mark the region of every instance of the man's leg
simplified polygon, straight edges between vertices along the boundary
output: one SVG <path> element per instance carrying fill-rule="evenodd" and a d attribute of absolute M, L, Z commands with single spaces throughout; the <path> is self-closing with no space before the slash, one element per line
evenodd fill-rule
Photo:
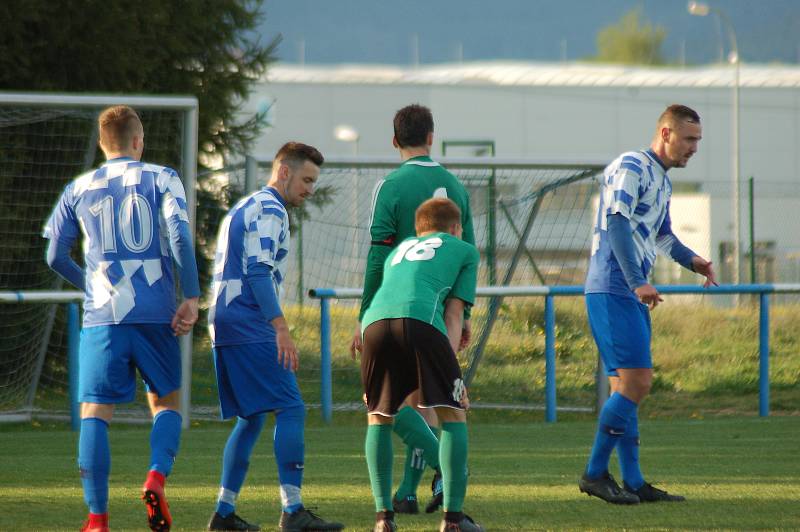
<path fill-rule="evenodd" d="M 180 390 L 178 389 L 160 397 L 155 392 L 148 392 L 147 397 L 153 419 L 153 424 L 150 438 L 151 450 L 150 468 L 143 487 L 143 499 L 147 505 L 149 526 L 153 530 L 169 530 L 172 521 L 164 490 L 166 478 L 171 472 L 180 444 L 182 418 L 179 412 L 179 402 Z"/>
<path fill-rule="evenodd" d="M 108 482 L 110 471 L 110 449 L 108 435 L 108 427 L 113 415 L 114 405 L 108 404 L 88 403 L 84 402 L 81 406 L 81 426 L 79 439 L 78 462 L 84 494 L 84 499 L 89 509 L 89 516 L 84 530 L 108 530 Z"/>
<path fill-rule="evenodd" d="M 468 449 L 468 443 L 466 419 L 466 411 L 452 408 L 440 407 L 435 409 L 441 422 L 440 463 L 443 485 L 443 495 L 444 517 L 443 530 L 451 529 L 467 532 L 480 532 L 484 529 L 463 513 L 463 505 L 466 493 L 468 473 L 467 463 Z"/>
<path fill-rule="evenodd" d="M 438 420 L 433 409 L 418 408 L 418 392 L 413 392 L 406 400 L 403 406 L 395 417 L 394 430 L 403 441 L 406 446 L 406 458 L 403 478 L 394 496 L 393 504 L 397 513 L 418 513 L 416 495 L 417 489 L 423 475 L 426 463 L 437 471 L 439 467 L 439 450 L 438 439 L 431 428 L 431 424 L 437 424 Z"/>
<path fill-rule="evenodd" d="M 292 514 L 303 507 L 301 495 L 302 480 L 304 467 L 304 431 L 305 409 L 303 405 L 302 405 L 276 411 L 276 418 L 274 434 L 274 453 L 277 464 L 280 486 L 280 493 L 283 512 Z"/>
<path fill-rule="evenodd" d="M 597 496 L 609 502 L 621 504 L 634 504 L 638 502 L 638 497 L 634 497 L 620 489 L 608 472 L 608 465 L 612 451 L 625 435 L 631 417 L 636 416 L 638 404 L 649 392 L 652 379 L 652 370 L 648 368 L 622 369 L 617 368 L 618 377 L 610 377 L 611 388 L 615 390 L 606 402 L 600 413 L 597 431 L 587 467 L 580 484 L 580 490 L 588 494 Z"/>
<path fill-rule="evenodd" d="M 236 500 L 243 484 L 249 467 L 251 454 L 265 423 L 266 413 L 259 413 L 245 418 L 239 417 L 235 426 L 230 434 L 223 452 L 223 461 L 219 493 L 216 511 L 222 521 L 234 513 Z"/>
<path fill-rule="evenodd" d="M 392 469 L 393 455 L 392 432 L 393 418 L 376 414 L 368 414 L 368 426 L 365 441 L 365 452 L 370 480 L 378 521 L 384 520 L 393 521 L 392 497 L 391 493 L 392 481 Z"/>

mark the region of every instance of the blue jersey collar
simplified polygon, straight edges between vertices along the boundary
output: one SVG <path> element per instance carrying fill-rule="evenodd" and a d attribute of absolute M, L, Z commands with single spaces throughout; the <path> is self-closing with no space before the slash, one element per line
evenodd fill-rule
<path fill-rule="evenodd" d="M 270 191 L 278 200 L 284 208 L 286 208 L 286 204 L 284 199 L 275 187 L 269 186 L 265 186 L 264 190 Z"/>
<path fill-rule="evenodd" d="M 652 149 L 651 147 L 644 152 L 661 166 L 663 171 L 666 173 L 668 169 L 664 163 L 662 161 L 655 153 Z"/>

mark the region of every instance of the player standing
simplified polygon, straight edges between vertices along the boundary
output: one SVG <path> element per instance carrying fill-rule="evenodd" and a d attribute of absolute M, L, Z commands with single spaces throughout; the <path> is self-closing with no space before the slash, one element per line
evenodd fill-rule
<path fill-rule="evenodd" d="M 50 240 L 46 260 L 59 275 L 85 292 L 83 327 L 80 343 L 79 392 L 81 415 L 78 461 L 89 517 L 82 530 L 92 532 L 108 531 L 108 479 L 110 471 L 108 428 L 116 404 L 135 400 L 135 369 L 145 381 L 152 418 L 150 469 L 142 490 L 151 530 L 168 531 L 172 521 L 164 493 L 165 478 L 170 474 L 179 446 L 182 419 L 178 411 L 181 379 L 180 350 L 176 336 L 188 333 L 197 319 L 199 282 L 187 215 L 185 191 L 177 173 L 171 168 L 140 162 L 144 147 L 144 130 L 138 114 L 128 106 L 114 106 L 99 115 L 99 144 L 107 160 L 102 166 L 75 179 L 65 189 L 45 227 L 44 236 Z M 70 249 L 82 230 L 85 272 L 70 258 Z M 176 309 L 172 264 L 173 258 L 179 267 L 184 302 Z"/>
<path fill-rule="evenodd" d="M 416 211 L 416 237 L 403 240 L 386 258 L 383 281 L 363 317 L 364 332 L 361 371 L 368 409 L 368 426 L 365 449 L 371 483 L 377 511 L 374 532 L 391 532 L 396 530 L 391 492 L 392 480 L 392 425 L 400 407 L 408 395 L 415 391 L 420 408 L 435 409 L 442 425 L 439 459 L 443 481 L 444 518 L 439 530 L 475 532 L 484 530 L 462 512 L 467 482 L 467 464 L 466 391 L 455 353 L 461 343 L 464 309 L 474 303 L 479 255 L 474 245 L 462 241 L 461 213 L 455 203 L 445 197 L 425 201 Z"/>
<path fill-rule="evenodd" d="M 282 511 L 279 525 L 282 532 L 297 532 L 309 530 L 341 530 L 343 524 L 325 521 L 304 507 L 300 496 L 304 463 L 304 431 L 305 409 L 294 373 L 298 366 L 298 353 L 279 303 L 280 286 L 285 276 L 289 250 L 290 232 L 287 205 L 299 206 L 312 195 L 324 158 L 316 148 L 297 142 L 289 142 L 279 149 L 274 159 L 271 176 L 266 187 L 240 200 L 225 217 L 219 231 L 214 266 L 212 305 L 209 311 L 210 336 L 214 347 L 214 356 L 221 412 L 224 420 L 237 415 L 237 422 L 225 446 L 220 489 L 216 510 L 208 525 L 208 530 L 259 530 L 258 526 L 246 522 L 234 513 L 236 500 L 246 475 L 252 450 L 262 430 L 267 412 L 275 413 L 274 452 L 278 470 Z"/>
<path fill-rule="evenodd" d="M 458 179 L 430 157 L 434 126 L 432 112 L 426 107 L 414 103 L 397 111 L 393 121 L 393 145 L 400 153 L 403 164 L 377 184 L 373 199 L 373 210 L 370 226 L 371 244 L 368 254 L 359 322 L 351 346 L 351 353 L 361 349 L 361 321 L 382 281 L 384 260 L 402 240 L 415 235 L 414 211 L 425 201 L 434 197 L 450 198 L 460 209 L 464 241 L 474 245 L 474 234 L 468 193 Z M 442 503 L 441 475 L 438 471 L 438 422 L 432 409 L 417 409 L 417 398 L 411 396 L 395 418 L 394 429 L 406 445 L 406 458 L 403 478 L 393 498 L 394 510 L 400 513 L 418 514 L 417 490 L 426 463 L 437 471 L 432 484 L 433 500 L 425 507 L 428 513 L 435 512 Z M 463 349 L 470 340 L 470 321 L 467 312 L 459 349 Z"/>
<path fill-rule="evenodd" d="M 609 377 L 612 394 L 600 412 L 597 433 L 586 470 L 578 485 L 581 491 L 615 504 L 663 501 L 683 501 L 685 497 L 668 494 L 645 481 L 639 467 L 639 435 L 637 413 L 638 405 L 649 393 L 653 374 L 650 348 L 651 328 L 649 312 L 662 300 L 658 292 L 647 280 L 658 249 L 686 268 L 707 277 L 704 286 L 716 283 L 712 264 L 685 247 L 672 232 L 669 209 L 672 187 L 667 170 L 684 167 L 697 150 L 702 131 L 699 114 L 684 105 L 670 105 L 659 118 L 655 135 L 649 150 L 623 153 L 605 169 L 592 245 L 592 253 L 585 287 L 587 311 L 591 330 Z M 608 472 L 609 457 L 616 446 L 625 487 L 621 489 Z"/>

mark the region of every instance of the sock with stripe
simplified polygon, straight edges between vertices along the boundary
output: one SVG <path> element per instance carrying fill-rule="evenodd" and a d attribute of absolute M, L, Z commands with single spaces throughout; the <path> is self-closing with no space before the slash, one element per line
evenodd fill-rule
<path fill-rule="evenodd" d="M 598 478 L 607 472 L 610 456 L 614 448 L 625 433 L 629 418 L 636 414 L 637 404 L 616 391 L 609 397 L 600 413 L 598 427 L 586 471 L 586 475 L 590 478 Z"/>
<path fill-rule="evenodd" d="M 237 497 L 245 479 L 249 466 L 251 454 L 265 423 L 266 414 L 260 413 L 245 418 L 239 417 L 236 424 L 227 441 L 223 454 L 223 463 L 221 479 L 221 485 L 216 510 L 224 518 L 234 511 Z"/>
<path fill-rule="evenodd" d="M 78 461 L 81 480 L 83 486 L 84 498 L 91 514 L 106 514 L 108 507 L 108 482 L 111 461 L 107 422 L 99 418 L 82 418 L 79 438 Z"/>
<path fill-rule="evenodd" d="M 274 436 L 274 454 L 277 463 L 282 507 L 283 512 L 293 513 L 302 508 L 301 488 L 304 469 L 304 431 L 305 409 L 302 405 L 276 411 L 276 418 Z"/>

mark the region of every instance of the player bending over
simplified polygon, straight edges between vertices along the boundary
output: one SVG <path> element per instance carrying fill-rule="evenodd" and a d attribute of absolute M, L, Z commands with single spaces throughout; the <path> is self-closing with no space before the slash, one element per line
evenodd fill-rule
<path fill-rule="evenodd" d="M 221 484 L 216 509 L 208 525 L 208 530 L 261 530 L 234 514 L 236 500 L 246 475 L 252 450 L 262 430 L 268 411 L 275 414 L 274 453 L 278 470 L 282 511 L 279 524 L 281 532 L 298 532 L 310 530 L 341 530 L 341 523 L 327 522 L 303 506 L 301 492 L 304 463 L 304 431 L 305 409 L 294 373 L 298 367 L 298 353 L 281 310 L 278 295 L 288 262 L 290 231 L 286 205 L 299 206 L 313 193 L 324 157 L 316 148 L 297 142 L 289 142 L 279 149 L 274 159 L 271 176 L 266 187 L 242 199 L 231 209 L 220 226 L 215 257 L 212 303 L 209 313 L 209 329 L 214 348 L 214 356 L 221 412 L 224 420 L 237 415 L 237 422 L 229 437 L 223 453 Z"/>
<path fill-rule="evenodd" d="M 439 530 L 473 532 L 484 529 L 462 512 L 467 482 L 467 463 L 466 392 L 455 353 L 461 341 L 465 306 L 474 304 L 479 254 L 474 245 L 461 241 L 461 211 L 451 200 L 444 198 L 426 200 L 416 211 L 415 222 L 417 236 L 404 240 L 388 255 L 384 267 L 383 281 L 363 317 L 364 336 L 361 372 L 368 410 L 368 427 L 365 444 L 366 457 L 376 509 L 375 532 L 390 532 L 397 529 L 392 508 L 392 426 L 398 410 L 409 395 L 416 392 L 420 408 L 434 408 L 442 424 L 438 458 L 442 474 L 444 517 Z"/>
<path fill-rule="evenodd" d="M 716 283 L 712 265 L 682 244 L 672 232 L 669 209 L 672 187 L 667 172 L 670 168 L 683 168 L 697 150 L 702 131 L 699 114 L 686 106 L 672 105 L 663 112 L 658 121 L 656 134 L 648 150 L 623 153 L 605 169 L 592 245 L 592 253 L 585 286 L 587 311 L 591 330 L 608 374 L 612 393 L 600 412 L 598 429 L 587 467 L 579 485 L 581 491 L 615 504 L 663 501 L 684 501 L 684 497 L 670 494 L 645 482 L 639 466 L 638 404 L 649 394 L 653 374 L 650 348 L 651 332 L 650 311 L 662 300 L 658 292 L 647 280 L 658 249 L 686 268 L 706 277 L 705 286 Z M 608 471 L 609 457 L 616 447 L 624 485 L 621 489 Z"/>
<path fill-rule="evenodd" d="M 431 110 L 422 105 L 412 104 L 397 111 L 394 117 L 392 144 L 398 151 L 402 161 L 401 166 L 379 181 L 374 192 L 370 231 L 371 240 L 364 277 L 364 288 L 359 320 L 363 317 L 383 279 L 383 268 L 386 257 L 400 242 L 415 235 L 415 211 L 425 201 L 433 197 L 450 199 L 460 208 L 464 242 L 475 244 L 468 192 L 455 176 L 430 157 L 434 131 L 434 122 Z M 395 417 L 394 430 L 407 446 L 403 477 L 391 502 L 396 513 L 418 514 L 417 490 L 427 463 L 436 472 L 431 485 L 432 498 L 424 510 L 429 513 L 437 511 L 441 505 L 443 496 L 438 456 L 439 423 L 433 409 L 417 409 L 418 398 L 411 395 Z M 466 311 L 459 349 L 466 347 L 470 340 L 469 309 Z M 361 350 L 362 331 L 360 322 L 356 328 L 351 347 L 351 354 Z"/>
<path fill-rule="evenodd" d="M 99 144 L 107 160 L 102 166 L 77 178 L 66 187 L 45 228 L 44 236 L 50 239 L 47 261 L 58 274 L 85 292 L 83 327 L 80 343 L 79 392 L 81 411 L 78 462 L 89 517 L 81 530 L 91 532 L 108 531 L 108 481 L 110 470 L 108 428 L 116 404 L 134 401 L 135 395 L 135 372 L 137 368 L 145 383 L 153 422 L 150 440 L 150 469 L 142 490 L 151 530 L 168 531 L 172 521 L 163 488 L 178 451 L 182 419 L 178 411 L 181 376 L 180 350 L 176 336 L 188 333 L 197 320 L 199 285 L 186 208 L 185 192 L 177 173 L 171 168 L 140 162 L 144 147 L 144 130 L 138 114 L 128 106 L 118 106 L 105 109 L 99 116 Z M 83 231 L 85 272 L 70 257 L 71 246 Z M 176 309 L 172 264 L 173 258 L 178 266 L 185 301 Z"/>

